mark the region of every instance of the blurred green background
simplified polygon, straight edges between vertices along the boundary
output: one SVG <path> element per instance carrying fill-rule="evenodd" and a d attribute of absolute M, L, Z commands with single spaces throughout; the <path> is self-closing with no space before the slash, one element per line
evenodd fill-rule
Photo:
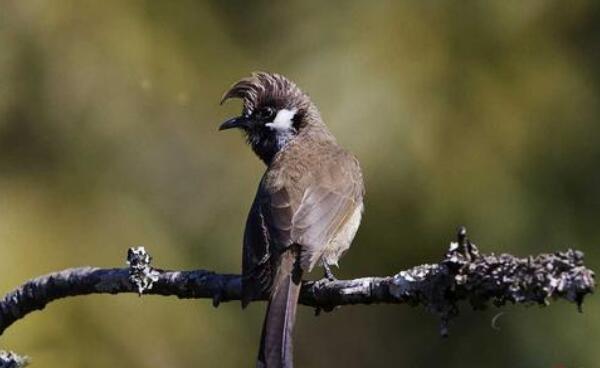
<path fill-rule="evenodd" d="M 233 82 L 255 70 L 277 71 L 290 77 L 312 96 L 336 137 L 360 159 L 367 179 L 366 215 L 353 247 L 342 261 L 338 277 L 389 275 L 410 266 L 440 260 L 458 225 L 465 224 L 482 251 L 526 255 L 574 247 L 586 253 L 588 267 L 599 270 L 600 255 L 600 1 L 477 2 L 256 1 L 53 1 L 9 0 L 0 2 L 0 293 L 6 292 L 28 278 L 72 266 L 123 266 L 127 247 L 143 243 L 151 252 L 157 267 L 176 269 L 206 268 L 222 272 L 239 272 L 243 224 L 263 168 L 237 133 L 217 133 L 217 124 L 239 112 L 239 102 L 218 106 L 219 97 Z M 600 320 L 598 297 L 588 298 L 580 315 L 574 305 L 562 301 L 547 308 L 505 307 L 495 330 L 490 324 L 498 309 L 472 313 L 467 306 L 452 324 L 448 340 L 438 337 L 438 319 L 419 308 L 383 305 L 346 307 L 316 318 L 308 307 L 300 309 L 296 337 L 297 367 L 597 367 L 599 359 Z M 15 324 L 0 339 L 0 347 L 32 355 L 36 367 L 253 367 L 265 305 L 257 302 L 243 312 L 237 302 L 214 309 L 209 301 L 133 295 L 103 296 L 63 299 Z"/>

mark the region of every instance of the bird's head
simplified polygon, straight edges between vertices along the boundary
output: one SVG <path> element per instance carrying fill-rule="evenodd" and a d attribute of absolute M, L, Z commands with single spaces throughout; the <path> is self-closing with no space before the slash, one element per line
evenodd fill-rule
<path fill-rule="evenodd" d="M 295 83 L 281 75 L 262 72 L 255 72 L 250 77 L 242 79 L 233 85 L 222 97 L 221 104 L 231 98 L 240 98 L 243 102 L 243 108 L 240 116 L 227 120 L 220 126 L 220 130 L 235 128 L 241 129 L 245 134 L 248 142 L 256 154 L 268 165 L 279 151 L 305 129 L 311 126 L 322 124 L 318 111 L 307 95 L 298 88 Z"/>

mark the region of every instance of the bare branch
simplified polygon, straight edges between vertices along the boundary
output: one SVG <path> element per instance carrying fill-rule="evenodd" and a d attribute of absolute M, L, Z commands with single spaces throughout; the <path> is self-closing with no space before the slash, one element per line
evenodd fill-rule
<path fill-rule="evenodd" d="M 452 243 L 445 257 L 440 263 L 417 266 L 389 277 L 368 277 L 350 280 L 325 280 L 304 282 L 300 299 L 301 304 L 328 311 L 338 306 L 353 304 L 394 303 L 398 304 L 421 305 L 442 319 L 442 334 L 446 333 L 446 322 L 458 314 L 458 301 L 467 301 L 476 309 L 481 309 L 491 302 L 498 307 L 506 302 L 547 305 L 554 299 L 562 298 L 581 306 L 584 296 L 592 292 L 594 285 L 594 273 L 583 265 L 583 253 L 573 250 L 520 258 L 508 254 L 496 255 L 480 255 L 476 247 L 467 238 L 464 228 L 459 231 L 458 242 Z M 42 309 L 53 300 L 76 295 L 131 293 L 171 296 L 182 298 L 211 298 L 215 307 L 221 302 L 241 299 L 241 276 L 231 274 L 219 274 L 205 270 L 185 271 L 168 271 L 151 268 L 150 258 L 143 248 L 132 248 L 128 253 L 129 268 L 104 269 L 88 267 L 69 269 L 30 280 L 5 296 L 0 302 L 0 335 L 15 322 L 33 311 Z"/>
<path fill-rule="evenodd" d="M 19 368 L 26 367 L 29 363 L 29 358 L 25 356 L 20 356 L 13 352 L 0 350 L 0 368 Z"/>

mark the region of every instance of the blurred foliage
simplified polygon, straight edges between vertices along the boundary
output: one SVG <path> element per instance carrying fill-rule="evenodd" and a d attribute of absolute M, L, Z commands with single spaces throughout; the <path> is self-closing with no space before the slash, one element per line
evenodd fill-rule
<path fill-rule="evenodd" d="M 439 260 L 458 225 L 465 224 L 483 252 L 510 252 L 521 255 L 575 247 L 586 252 L 588 265 L 599 270 L 600 148 L 600 3 L 592 1 L 478 2 L 255 1 L 72 1 L 6 0 L 0 6 L 0 289 L 2 293 L 31 277 L 62 268 L 84 265 L 122 266 L 127 246 L 143 244 L 151 251 L 158 267 L 177 269 L 205 268 L 238 273 L 244 220 L 263 168 L 237 134 L 216 132 L 219 123 L 239 111 L 239 104 L 218 105 L 219 97 L 231 83 L 255 70 L 278 71 L 297 81 L 313 97 L 337 138 L 361 159 L 367 185 L 366 214 L 353 248 L 344 258 L 337 276 L 387 275 L 414 264 Z M 490 327 L 496 308 L 480 313 L 463 312 L 451 327 L 449 339 L 440 339 L 436 318 L 421 310 L 387 305 L 347 307 L 316 318 L 308 308 L 301 308 L 297 331 L 298 367 L 441 367 L 594 367 L 600 358 L 596 344 L 600 336 L 599 301 L 594 297 L 585 303 L 583 315 L 564 302 L 545 309 L 509 307 L 498 321 L 499 331 Z M 265 305 L 257 303 L 242 312 L 236 302 L 214 309 L 209 301 L 126 295 L 85 297 L 59 301 L 17 323 L 0 338 L 0 345 L 31 356 L 38 367 L 253 367 Z"/>

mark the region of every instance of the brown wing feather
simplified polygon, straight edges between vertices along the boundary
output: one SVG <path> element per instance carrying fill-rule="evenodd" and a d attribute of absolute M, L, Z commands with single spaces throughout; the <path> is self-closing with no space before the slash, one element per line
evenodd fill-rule
<path fill-rule="evenodd" d="M 364 189 L 360 170 L 356 159 L 345 151 L 338 149 L 336 154 L 317 161 L 309 172 L 295 171 L 291 172 L 275 167 L 271 168 L 262 180 L 248 218 L 244 240 L 243 265 L 243 280 L 244 300 L 248 301 L 270 289 L 273 281 L 274 273 L 278 268 L 280 255 L 292 244 L 300 245 L 301 268 L 306 271 L 310 271 L 321 256 L 325 247 L 330 243 L 339 229 L 362 203 Z M 302 163 L 296 162 L 294 168 L 303 167 Z"/>
<path fill-rule="evenodd" d="M 246 306 L 251 300 L 271 290 L 274 276 L 279 265 L 281 253 L 291 244 L 291 223 L 293 215 L 293 209 L 285 187 L 275 191 L 266 189 L 263 178 L 260 185 L 248 216 L 244 236 L 242 268 L 242 305 Z"/>
<path fill-rule="evenodd" d="M 301 258 L 301 265 L 304 270 L 310 271 L 321 256 L 325 248 L 333 239 L 339 230 L 362 203 L 363 190 L 362 178 L 355 159 L 348 153 L 331 162 L 331 166 L 324 168 L 326 172 L 319 181 L 307 188 L 300 206 L 294 215 L 292 230 L 292 240 L 302 245 Z"/>
<path fill-rule="evenodd" d="M 245 307 L 248 303 L 269 289 L 272 271 L 270 267 L 270 260 L 271 256 L 270 251 L 271 239 L 265 219 L 261 209 L 263 200 L 258 192 L 252 205 L 247 220 L 244 235 L 244 243 L 242 255 L 242 306 Z"/>

